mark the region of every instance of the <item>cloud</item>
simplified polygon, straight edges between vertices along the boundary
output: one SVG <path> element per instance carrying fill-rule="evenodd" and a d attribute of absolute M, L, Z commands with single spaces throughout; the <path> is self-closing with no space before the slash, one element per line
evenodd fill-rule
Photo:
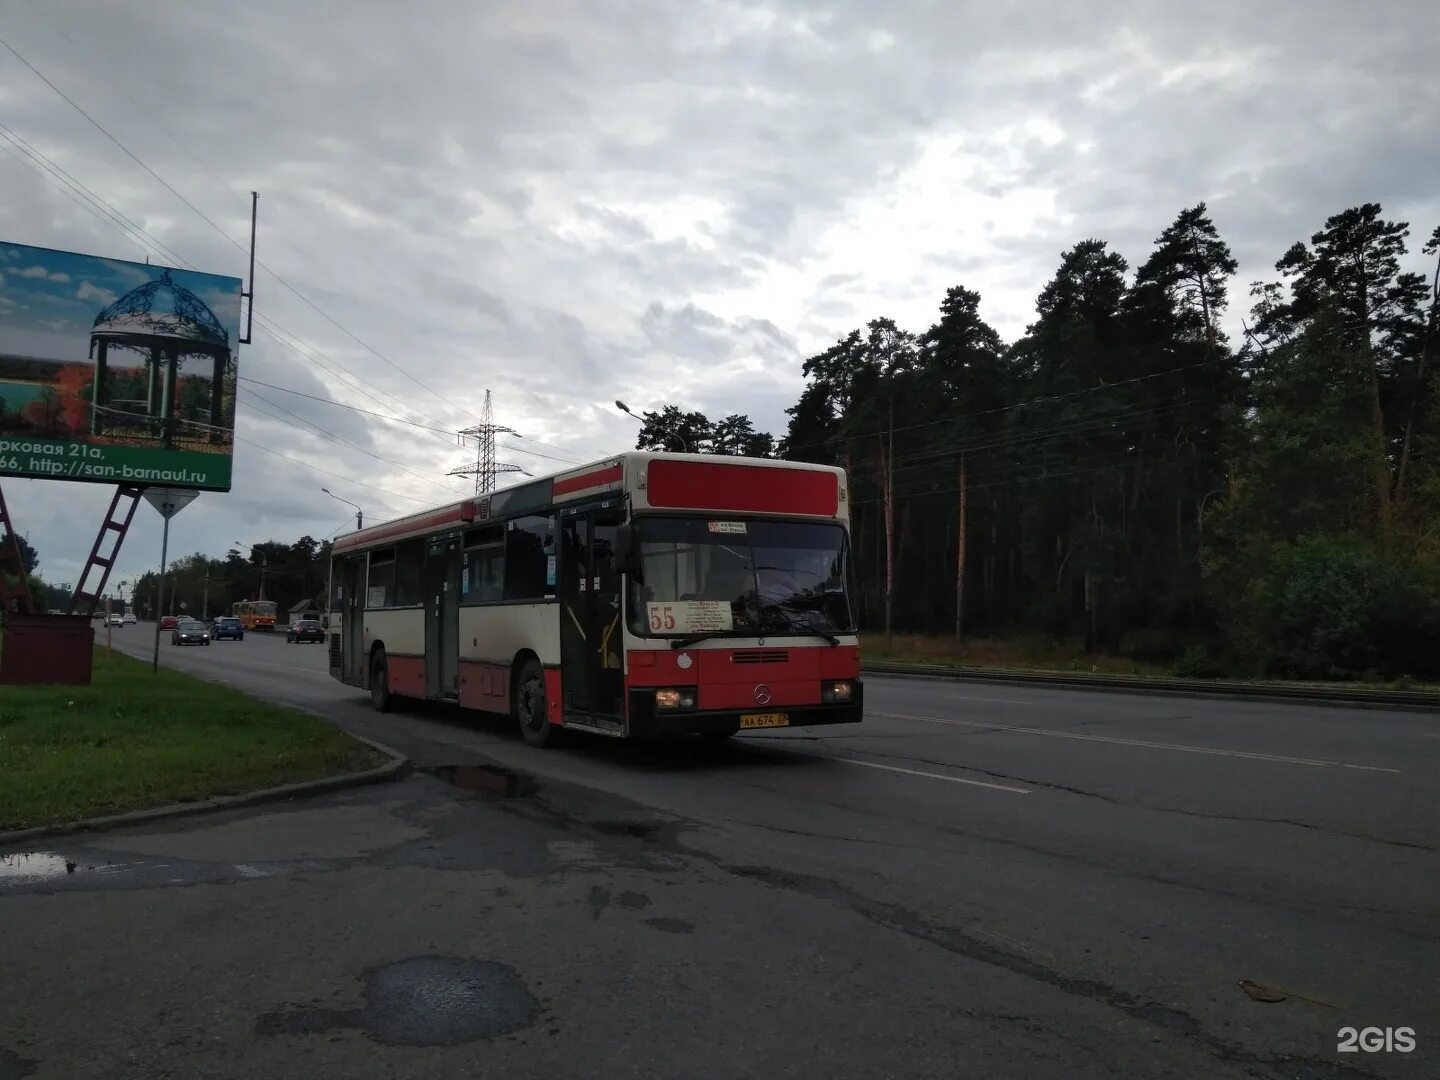
<path fill-rule="evenodd" d="M 103 307 L 114 303 L 118 298 L 117 294 L 108 289 L 94 285 L 91 281 L 86 280 L 81 283 L 75 294 L 76 298 L 82 301 L 96 301 Z"/>
<path fill-rule="evenodd" d="M 1190 9 L 1125 0 L 1014 5 L 718 0 L 671 4 L 448 7 L 434 18 L 397 22 L 384 7 L 353 6 L 342 20 L 280 0 L 126 9 L 56 0 L 69 41 L 35 18 L 16 19 L 14 44 L 226 232 L 228 241 L 121 155 L 35 79 L 6 87 L 6 121 L 186 262 L 208 273 L 246 276 L 250 190 L 261 191 L 259 241 L 257 274 L 255 344 L 239 348 L 241 375 L 450 431 L 475 423 L 488 388 L 500 421 L 541 442 L 505 455 L 535 472 L 631 445 L 635 426 L 610 405 L 617 396 L 642 409 L 673 400 L 714 413 L 749 412 L 777 434 L 801 384 L 800 361 L 876 315 L 923 331 L 951 284 L 980 290 L 982 314 L 1010 338 L 1022 332 L 1062 250 L 1098 235 L 1137 265 L 1178 210 L 1205 199 L 1241 263 L 1239 282 L 1270 275 L 1279 254 L 1345 206 L 1376 199 L 1423 237 L 1440 218 L 1440 143 L 1431 136 L 1440 93 L 1431 73 L 1440 29 L 1420 0 L 1376 11 L 1338 0 L 1268 7 L 1228 0 Z M 453 438 L 252 385 L 241 397 L 240 433 L 276 453 L 239 445 L 234 494 L 205 497 L 177 523 L 199 546 L 264 535 L 325 534 L 345 516 L 317 486 L 354 498 L 375 519 L 455 496 L 447 471 L 468 458 Z M 0 156 L 0 236 L 22 243 L 143 261 L 144 249 L 13 158 Z M 82 561 L 90 544 L 73 513 L 99 518 L 102 491 L 19 483 L 12 508 L 33 520 L 48 559 Z M 103 287 L 121 293 L 148 276 L 117 261 Z M 125 58 L 141 49 L 168 61 L 140 77 Z M 167 104 L 150 118 L 128 97 Z M 314 473 L 295 461 L 349 476 L 350 484 Z"/>

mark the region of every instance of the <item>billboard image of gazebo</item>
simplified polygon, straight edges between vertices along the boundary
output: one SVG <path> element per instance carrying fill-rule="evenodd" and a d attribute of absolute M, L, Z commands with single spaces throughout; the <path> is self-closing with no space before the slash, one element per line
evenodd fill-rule
<path fill-rule="evenodd" d="M 0 474 L 229 490 L 234 435 L 241 282 L 235 278 L 0 242 Z"/>
<path fill-rule="evenodd" d="M 232 368 L 232 342 L 224 326 L 201 298 L 174 281 L 168 268 L 159 277 L 130 291 L 97 314 L 90 336 L 90 351 L 95 367 L 92 404 L 94 435 L 156 440 L 164 447 L 228 444 L 232 440 L 235 380 Z"/>

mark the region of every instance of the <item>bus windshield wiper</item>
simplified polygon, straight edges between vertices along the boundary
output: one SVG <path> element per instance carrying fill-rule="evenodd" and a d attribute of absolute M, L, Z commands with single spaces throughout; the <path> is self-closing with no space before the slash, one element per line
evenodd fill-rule
<path fill-rule="evenodd" d="M 811 625 L 802 625 L 797 628 L 799 632 L 820 637 L 832 645 L 840 646 L 840 639 L 834 634 Z"/>
<path fill-rule="evenodd" d="M 679 649 L 684 648 L 702 641 L 721 636 L 725 636 L 724 632 L 715 632 L 701 633 L 673 640 L 670 643 L 670 648 L 675 649 Z"/>
<path fill-rule="evenodd" d="M 807 634 L 820 637 L 832 645 L 840 645 L 840 639 L 832 633 L 816 626 L 810 621 L 792 620 L 780 618 L 775 620 L 766 632 L 772 634 Z M 775 610 L 785 605 L 774 605 Z"/>

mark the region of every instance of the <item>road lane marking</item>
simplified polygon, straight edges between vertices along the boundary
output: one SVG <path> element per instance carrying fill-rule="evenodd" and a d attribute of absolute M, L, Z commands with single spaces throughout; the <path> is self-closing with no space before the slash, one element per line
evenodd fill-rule
<path fill-rule="evenodd" d="M 809 755 L 824 757 L 828 760 L 832 760 L 870 768 L 978 787 L 1024 795 L 1032 793 L 1029 789 L 967 779 L 936 773 L 864 761 L 852 758 L 824 755 Z"/>
<path fill-rule="evenodd" d="M 984 697 L 961 695 L 947 695 L 949 700 L 970 702 L 1001 703 L 1025 705 L 1036 705 L 1040 703 L 1030 700 Z"/>
<path fill-rule="evenodd" d="M 1143 748 L 1195 753 L 1315 767 L 1335 767 L 1363 771 L 1399 774 L 1402 770 L 1394 768 L 1358 764 L 1322 759 L 1313 759 L 1234 750 L 1230 750 L 1061 731 L 1023 726 L 879 712 L 871 714 L 884 717 L 940 724 L 1080 740 Z"/>

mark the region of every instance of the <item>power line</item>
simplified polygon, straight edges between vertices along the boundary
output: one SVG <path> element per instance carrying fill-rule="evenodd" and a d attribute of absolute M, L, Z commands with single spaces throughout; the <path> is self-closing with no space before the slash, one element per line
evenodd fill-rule
<path fill-rule="evenodd" d="M 243 253 L 249 254 L 245 245 L 229 234 L 211 218 L 123 143 L 0 35 L 0 44 L 93 126 L 99 132 L 226 240 Z M 264 262 L 257 259 L 257 263 L 283 287 L 362 347 L 392 368 L 440 400 L 448 407 L 454 407 L 450 400 L 390 359 L 337 320 Z"/>
<path fill-rule="evenodd" d="M 585 462 L 572 457 L 558 457 L 541 453 L 524 447 L 517 447 L 511 444 L 497 443 L 500 447 L 531 456 L 570 465 L 579 465 Z"/>
<path fill-rule="evenodd" d="M 922 467 L 924 462 L 957 459 L 960 454 L 973 454 L 988 450 L 1004 451 L 1032 444 L 1063 440 L 1056 436 L 1071 438 L 1103 433 L 1119 424 L 1160 420 L 1173 413 L 1184 413 L 1194 402 L 1173 402 L 1162 405 L 1124 409 L 1079 420 L 1035 429 L 1025 429 L 990 439 L 896 457 L 894 462 L 911 462 L 895 472 L 901 472 Z"/>
<path fill-rule="evenodd" d="M 427 500 L 411 495 L 400 494 L 354 478 L 323 469 L 265 446 L 253 440 L 236 435 L 236 441 L 245 443 L 263 451 L 318 473 L 353 484 L 371 489 L 391 497 L 413 502 L 427 502 Z"/>
<path fill-rule="evenodd" d="M 0 123 L 0 135 L 24 156 L 16 155 L 20 160 L 55 185 L 80 205 L 108 221 L 149 254 L 179 266 L 194 269 L 189 261 L 160 241 L 13 130 Z M 342 384 L 378 404 L 386 404 L 363 387 L 367 386 L 384 393 L 356 374 L 352 373 L 265 316 L 257 314 L 256 318 L 273 336 L 277 344 L 289 349 L 341 380 Z M 401 418 L 384 417 L 418 427 L 427 427 Z M 350 408 L 342 403 L 319 398 L 315 400 Z M 453 432 L 442 429 L 432 429 L 441 434 L 453 436 Z M 385 414 L 369 413 L 378 417 Z"/>
<path fill-rule="evenodd" d="M 57 172 L 73 193 L 86 199 L 93 209 L 109 218 L 143 248 L 151 248 L 162 257 L 179 265 L 193 269 L 190 263 L 67 172 L 36 148 L 32 147 L 10 129 L 5 129 L 13 140 L 17 139 L 37 157 L 37 164 L 45 165 Z M 122 143 L 7 42 L 0 36 L 0 43 L 98 130 L 233 245 L 243 252 L 245 248 Z M 263 315 L 256 315 L 263 328 L 268 329 L 278 343 L 300 354 L 340 380 L 347 386 L 378 404 L 385 404 L 362 386 L 375 387 Z M 367 350 L 452 407 L 451 401 L 403 369 L 336 320 L 265 263 L 257 259 L 260 266 L 288 290 Z M 514 437 L 562 452 L 560 448 L 511 431 Z M 518 451 L 551 460 L 575 462 L 512 447 Z M 225 183 L 202 163 L 202 167 L 221 184 Z M 133 102 L 134 96 L 119 87 Z M 62 35 L 73 42 L 63 30 L 58 30 Z"/>
<path fill-rule="evenodd" d="M 456 489 L 414 470 L 407 466 L 384 457 L 327 430 L 309 420 L 247 388 L 242 388 L 250 396 L 283 413 L 311 429 L 307 434 L 317 434 L 331 441 L 339 443 L 404 472 L 418 479 L 456 494 L 464 494 Z M 268 413 L 263 413 L 276 419 L 285 420 Z"/>
<path fill-rule="evenodd" d="M 1060 394 L 1045 395 L 989 409 L 908 425 L 856 434 L 844 433 L 807 443 L 787 445 L 787 451 L 797 450 L 925 428 L 958 423 L 984 416 L 1007 412 L 1037 404 L 1099 392 L 1210 365 L 1214 362 L 1209 359 L 1158 372 L 1115 381 Z"/>
<path fill-rule="evenodd" d="M 240 375 L 237 381 L 289 394 L 309 400 L 392 422 L 446 435 L 453 439 L 457 433 L 452 429 L 446 429 L 420 423 L 401 417 L 392 416 L 289 388 Z"/>

